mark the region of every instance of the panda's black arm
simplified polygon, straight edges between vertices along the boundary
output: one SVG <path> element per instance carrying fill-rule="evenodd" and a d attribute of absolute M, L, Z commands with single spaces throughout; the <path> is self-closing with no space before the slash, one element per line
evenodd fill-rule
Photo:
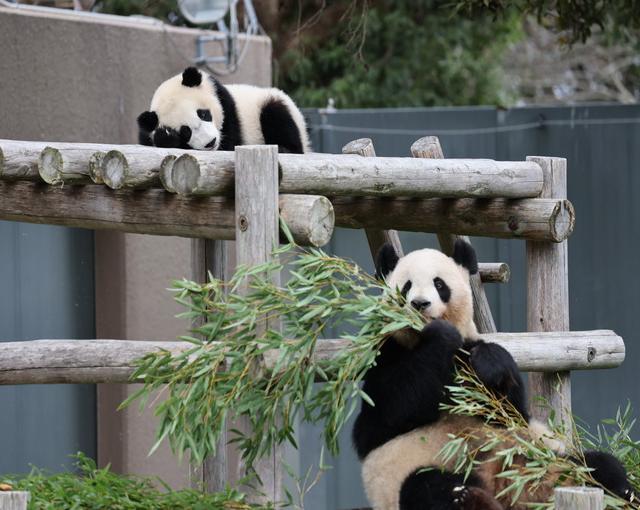
<path fill-rule="evenodd" d="M 374 407 L 363 401 L 361 411 L 354 426 L 353 439 L 357 452 L 362 459 L 370 451 L 398 435 L 420 426 L 435 422 L 440 416 L 439 405 L 444 400 L 445 386 L 452 384 L 453 380 L 455 354 L 463 343 L 458 330 L 445 321 L 434 321 L 420 333 L 418 344 L 412 349 L 403 346 L 393 340 L 388 340 L 383 347 L 377 359 L 377 364 L 368 371 L 364 379 L 363 391 L 374 401 Z"/>
<path fill-rule="evenodd" d="M 506 398 L 528 423 L 529 418 L 525 388 L 520 372 L 515 361 L 509 352 L 500 345 L 480 340 L 466 340 L 462 351 L 458 356 L 461 360 L 471 366 L 482 383 L 498 397 Z"/>

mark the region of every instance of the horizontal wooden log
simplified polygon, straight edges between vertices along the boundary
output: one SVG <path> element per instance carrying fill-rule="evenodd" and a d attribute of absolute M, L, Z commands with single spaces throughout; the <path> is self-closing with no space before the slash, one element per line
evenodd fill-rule
<path fill-rule="evenodd" d="M 234 200 L 224 197 L 185 198 L 175 194 L 170 194 L 161 189 L 152 189 L 132 192 L 127 190 L 112 190 L 100 185 L 52 187 L 41 183 L 0 181 L 0 219 L 14 221 L 94 229 L 116 230 L 125 232 L 227 240 L 235 238 Z M 295 240 L 302 245 L 320 246 L 329 241 L 333 228 L 332 204 L 324 197 L 309 195 L 291 198 L 291 195 L 280 195 L 280 210 L 282 218 L 289 225 Z M 307 223 L 317 221 L 321 224 Z"/>
<path fill-rule="evenodd" d="M 123 155 L 125 170 L 116 165 L 114 172 L 120 171 L 122 175 L 114 177 L 114 184 L 120 188 L 133 187 L 160 187 L 156 173 L 149 176 L 149 165 L 159 166 L 157 160 L 161 153 L 160 161 L 168 154 L 179 155 L 199 152 L 179 149 L 164 149 L 139 145 L 125 145 L 82 143 L 50 142 L 16 141 L 0 139 L 0 180 L 42 180 L 51 184 L 67 183 L 71 184 L 102 183 L 101 156 L 113 150 Z M 129 171 L 130 166 L 134 169 Z"/>
<path fill-rule="evenodd" d="M 161 187 L 160 177 L 161 163 L 169 156 L 183 155 L 187 151 L 174 149 L 162 149 L 156 148 L 151 151 L 146 147 L 139 146 L 134 150 L 111 150 L 105 154 L 102 164 L 102 171 L 104 183 L 112 189 L 129 189 Z"/>
<path fill-rule="evenodd" d="M 51 185 L 66 184 L 88 184 L 93 182 L 92 176 L 97 176 L 101 174 L 100 170 L 96 170 L 95 165 L 102 162 L 101 151 L 97 151 L 93 148 L 75 147 L 62 150 L 51 146 L 47 146 L 42 150 L 38 159 L 38 171 L 42 180 Z"/>
<path fill-rule="evenodd" d="M 515 198 L 535 197 L 541 192 L 543 183 L 541 167 L 535 162 L 506 162 L 478 159 L 361 158 L 355 155 L 313 154 L 279 154 L 281 176 L 280 189 L 281 193 L 345 196 L 390 196 L 460 198 L 490 198 L 494 197 Z M 44 170 L 47 180 L 57 183 L 67 177 L 72 182 L 84 182 L 92 153 L 116 151 L 107 162 L 111 162 L 111 170 L 101 172 L 110 174 L 107 184 L 111 183 L 117 189 L 128 187 L 151 187 L 160 185 L 158 175 L 162 159 L 168 154 L 180 155 L 191 154 L 192 158 L 187 157 L 175 162 L 182 171 L 183 162 L 190 160 L 184 167 L 188 173 L 180 192 L 205 195 L 229 193 L 233 177 L 223 170 L 234 163 L 233 153 L 216 151 L 209 152 L 154 148 L 136 145 L 74 144 L 67 143 L 17 142 L 0 140 L 4 155 L 2 160 L 10 161 L 8 153 L 18 150 L 32 154 L 49 146 L 57 152 L 58 156 L 47 161 L 55 164 Z M 6 165 L 11 171 L 0 171 L 7 178 L 34 178 L 33 171 L 26 171 L 23 163 L 16 172 L 15 164 Z"/>
<path fill-rule="evenodd" d="M 542 173 L 539 166 L 530 162 L 502 162 L 490 160 L 387 158 L 364 158 L 354 155 L 308 154 L 303 155 L 279 154 L 279 162 L 281 174 L 280 193 L 315 194 L 331 196 L 372 196 L 441 197 L 456 198 L 461 197 L 488 198 L 493 197 L 516 198 L 535 197 L 542 191 Z M 215 195 L 231 193 L 233 189 L 233 154 L 226 152 L 202 153 L 179 157 L 174 164 L 175 176 L 174 182 L 179 193 L 197 195 Z"/>
<path fill-rule="evenodd" d="M 568 200 L 554 199 L 524 199 L 516 200 L 494 199 L 487 200 L 467 199 L 398 199 L 331 197 L 336 217 L 336 226 L 357 229 L 376 227 L 382 229 L 392 229 L 415 232 L 449 232 L 462 235 L 495 237 L 500 238 L 520 238 L 530 240 L 561 242 L 569 237 L 574 229 L 575 213 L 573 206 Z"/>
<path fill-rule="evenodd" d="M 506 283 L 510 280 L 511 272 L 509 265 L 505 263 L 479 263 L 479 271 L 482 283 Z"/>
<path fill-rule="evenodd" d="M 115 340 L 36 340 L 20 342 L 0 342 L 0 384 L 32 384 L 130 382 L 135 360 L 148 353 L 162 348 L 176 354 L 192 347 L 188 342 Z M 612 331 L 606 330 L 597 331 L 538 333 L 502 333 L 482 335 L 485 340 L 498 343 L 507 349 L 513 356 L 522 371 L 550 371 L 607 368 L 617 367 L 624 361 L 625 349 L 623 340 Z M 336 356 L 346 345 L 346 340 L 324 340 L 319 342 L 315 355 L 316 359 L 328 359 Z"/>
<path fill-rule="evenodd" d="M 41 150 L 46 146 L 43 142 L 39 145 L 30 145 L 23 142 L 8 140 L 0 140 L 0 179 L 9 181 L 16 180 L 40 180 L 38 169 L 38 160 Z"/>

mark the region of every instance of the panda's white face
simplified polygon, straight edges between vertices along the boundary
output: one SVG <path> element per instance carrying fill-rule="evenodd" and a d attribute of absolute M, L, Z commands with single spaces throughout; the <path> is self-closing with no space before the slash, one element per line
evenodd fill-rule
<path fill-rule="evenodd" d="M 180 75 L 174 76 L 160 85 L 152 98 L 150 111 L 141 115 L 138 120 L 141 130 L 141 134 L 146 133 L 152 145 L 162 147 L 175 147 L 202 150 L 216 150 L 220 146 L 223 117 L 222 106 L 217 98 L 213 84 L 205 74 L 191 68 Z"/>
<path fill-rule="evenodd" d="M 433 249 L 422 249 L 410 253 L 398 260 L 394 268 L 385 278 L 388 285 L 393 289 L 398 289 L 404 297 L 407 307 L 411 307 L 419 311 L 427 321 L 435 319 L 446 319 L 455 325 L 460 331 L 463 336 L 469 338 L 477 336 L 477 331 L 473 322 L 473 304 L 469 278 L 469 271 L 441 252 Z"/>

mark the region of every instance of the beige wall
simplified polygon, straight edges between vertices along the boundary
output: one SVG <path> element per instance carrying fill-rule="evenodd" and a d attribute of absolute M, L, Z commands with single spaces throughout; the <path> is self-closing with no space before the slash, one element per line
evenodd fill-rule
<path fill-rule="evenodd" d="M 195 37 L 200 31 L 167 27 L 157 22 L 110 16 L 85 15 L 64 11 L 18 9 L 0 6 L 0 138 L 111 143 L 137 142 L 135 116 L 147 109 L 153 89 L 166 78 L 184 69 L 195 52 Z M 96 234 L 96 333 L 99 338 L 172 339 L 185 332 L 186 325 L 173 317 L 179 311 L 166 289 L 174 278 L 195 277 L 193 244 L 191 240 L 103 232 Z M 140 415 L 135 407 L 118 413 L 115 409 L 133 388 L 101 385 L 98 390 L 98 455 L 100 464 L 110 463 L 119 472 L 159 475 L 174 487 L 188 485 L 188 468 L 185 461 L 180 467 L 165 447 L 150 458 L 146 456 L 154 440 L 155 424 L 150 414 Z M 267 85 L 271 82 L 271 45 L 268 38 L 256 37 L 251 40 L 249 50 L 237 73 L 221 80 Z"/>

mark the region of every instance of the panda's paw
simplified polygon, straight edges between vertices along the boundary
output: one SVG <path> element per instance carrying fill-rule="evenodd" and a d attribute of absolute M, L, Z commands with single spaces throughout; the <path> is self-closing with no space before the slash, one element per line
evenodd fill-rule
<path fill-rule="evenodd" d="M 461 485 L 453 488 L 453 505 L 456 510 L 504 510 L 503 506 L 492 496 L 488 492 L 478 487 Z"/>
<path fill-rule="evenodd" d="M 441 319 L 435 319 L 425 326 L 420 333 L 420 344 L 430 344 L 432 347 L 435 343 L 446 346 L 449 349 L 456 350 L 463 346 L 463 339 L 458 329 L 449 322 Z"/>

